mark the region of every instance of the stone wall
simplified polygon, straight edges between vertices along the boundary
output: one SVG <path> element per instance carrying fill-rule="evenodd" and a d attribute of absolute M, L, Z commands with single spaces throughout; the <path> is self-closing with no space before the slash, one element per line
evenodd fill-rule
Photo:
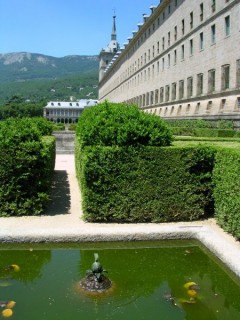
<path fill-rule="evenodd" d="M 75 137 L 75 133 L 72 131 L 54 131 L 53 134 L 56 138 L 56 154 L 74 154 Z"/>

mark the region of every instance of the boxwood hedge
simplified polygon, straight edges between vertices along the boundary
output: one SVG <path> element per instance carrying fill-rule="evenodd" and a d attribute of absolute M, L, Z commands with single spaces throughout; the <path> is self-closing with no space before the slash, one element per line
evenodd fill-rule
<path fill-rule="evenodd" d="M 83 199 L 83 206 L 84 216 L 87 221 L 132 222 L 149 222 L 186 221 L 199 219 L 211 213 L 213 208 L 211 175 L 214 157 L 214 150 L 208 147 L 191 148 L 127 147 L 113 147 L 91 146 L 77 153 L 76 165 L 78 176 L 80 180 Z"/>
<path fill-rule="evenodd" d="M 55 142 L 54 137 L 43 137 L 42 133 L 46 133 L 47 126 L 42 119 L 37 124 L 37 120 L 23 119 L 10 119 L 0 123 L 0 179 L 1 183 L 0 188 L 0 216 L 38 215 L 42 213 L 47 204 L 49 191 L 55 160 Z"/>
<path fill-rule="evenodd" d="M 225 230 L 231 233 L 240 240 L 240 198 L 239 194 L 240 186 L 240 148 L 233 149 L 227 148 L 219 148 L 216 154 L 215 166 L 213 172 L 213 180 L 215 185 L 213 195 L 214 193 L 215 209 L 215 215 L 218 222 L 222 227 Z"/>

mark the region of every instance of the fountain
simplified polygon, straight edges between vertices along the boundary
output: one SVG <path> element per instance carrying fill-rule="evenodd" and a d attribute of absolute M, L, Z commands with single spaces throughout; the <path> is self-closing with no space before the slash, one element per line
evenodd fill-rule
<path fill-rule="evenodd" d="M 86 271 L 87 276 L 80 281 L 80 285 L 84 290 L 94 292 L 103 292 L 111 288 L 112 284 L 111 280 L 106 277 L 103 273 L 108 271 L 104 270 L 103 269 L 101 264 L 99 261 L 99 257 L 97 253 L 94 253 L 95 260 L 93 264 L 92 265 L 92 269 Z"/>

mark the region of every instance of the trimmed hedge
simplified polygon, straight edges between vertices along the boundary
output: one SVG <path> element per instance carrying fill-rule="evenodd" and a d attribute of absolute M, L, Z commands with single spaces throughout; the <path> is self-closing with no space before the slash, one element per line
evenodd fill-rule
<path fill-rule="evenodd" d="M 83 197 L 83 204 L 84 218 L 88 221 L 131 222 L 149 222 L 186 221 L 200 219 L 213 211 L 211 191 L 212 193 L 211 175 L 214 157 L 214 150 L 209 147 L 190 148 L 128 147 L 102 147 L 96 146 L 84 148 L 81 152 L 77 142 L 76 165 L 77 173 L 81 183 L 81 189 Z"/>
<path fill-rule="evenodd" d="M 233 121 L 229 120 L 221 120 L 215 121 L 199 119 L 193 119 L 189 120 L 166 120 L 167 124 L 172 127 L 187 128 L 208 128 L 227 129 L 233 129 L 234 127 Z"/>
<path fill-rule="evenodd" d="M 215 211 L 215 216 L 218 222 L 223 229 L 229 232 L 239 239 L 240 239 L 240 198 L 239 194 L 240 186 L 240 150 L 238 149 L 219 148 L 216 155 L 215 166 L 213 173 L 213 180 L 215 185 L 214 189 Z"/>
<path fill-rule="evenodd" d="M 22 119 L 10 119 L 1 123 L 0 128 L 0 179 L 1 183 L 0 188 L 0 216 L 38 215 L 43 213 L 49 198 L 49 190 L 51 185 L 55 159 L 55 137 L 43 137 L 41 132 L 46 132 L 47 124 L 45 125 L 41 119 L 38 125 L 37 120 L 33 121 L 24 118 Z"/>
<path fill-rule="evenodd" d="M 137 146 L 141 145 L 158 146 L 169 146 L 173 139 L 172 134 L 166 123 L 159 117 L 155 115 L 145 113 L 139 110 L 138 106 L 132 105 L 128 105 L 117 103 L 112 103 L 105 101 L 104 103 L 85 109 L 78 121 L 76 132 L 80 146 L 83 147 L 91 145 L 114 146 Z"/>
<path fill-rule="evenodd" d="M 171 129 L 174 135 L 190 136 L 201 137 L 224 137 L 228 138 L 235 137 L 239 137 L 239 132 L 234 130 L 228 129 L 215 129 L 205 128 L 177 127 L 172 127 Z"/>

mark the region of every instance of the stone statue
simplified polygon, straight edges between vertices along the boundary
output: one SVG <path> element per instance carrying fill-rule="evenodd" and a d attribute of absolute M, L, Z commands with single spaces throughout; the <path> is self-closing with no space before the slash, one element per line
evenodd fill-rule
<path fill-rule="evenodd" d="M 107 290 L 112 286 L 112 282 L 102 273 L 107 271 L 103 269 L 101 264 L 99 261 L 99 257 L 97 253 L 94 253 L 94 256 L 95 260 L 93 264 L 91 269 L 86 271 L 86 277 L 81 280 L 80 283 L 81 288 L 88 291 L 102 292 Z"/>

